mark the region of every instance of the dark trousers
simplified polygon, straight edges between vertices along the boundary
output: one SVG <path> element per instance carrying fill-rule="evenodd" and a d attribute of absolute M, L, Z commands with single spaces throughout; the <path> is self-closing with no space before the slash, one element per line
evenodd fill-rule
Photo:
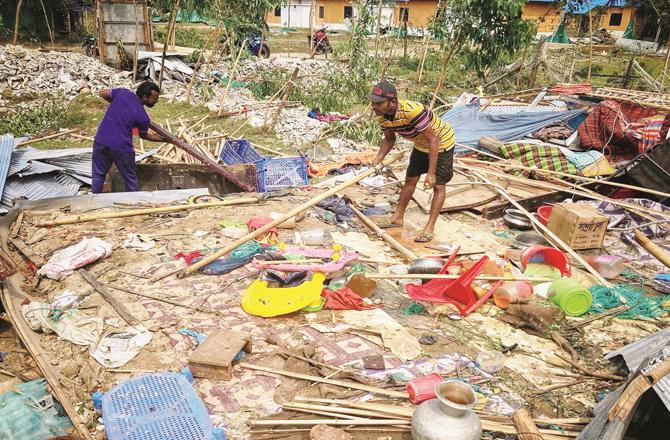
<path fill-rule="evenodd" d="M 92 171 L 92 192 L 101 194 L 106 175 L 113 163 L 124 178 L 125 185 L 125 189 L 129 192 L 138 190 L 138 185 L 135 166 L 135 156 L 134 151 L 118 151 L 96 143 L 94 143 L 93 148 Z"/>

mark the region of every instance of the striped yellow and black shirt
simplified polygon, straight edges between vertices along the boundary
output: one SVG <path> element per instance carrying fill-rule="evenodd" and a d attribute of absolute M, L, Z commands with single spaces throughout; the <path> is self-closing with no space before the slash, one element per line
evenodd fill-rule
<path fill-rule="evenodd" d="M 439 142 L 438 150 L 447 150 L 453 148 L 455 141 L 455 135 L 451 125 L 443 121 L 421 103 L 407 100 L 398 100 L 398 108 L 394 119 L 388 119 L 384 116 L 378 116 L 376 119 L 383 131 L 391 130 L 404 138 L 413 142 L 416 149 L 423 152 L 429 152 L 429 143 L 422 132 L 429 127 L 432 129 Z"/>

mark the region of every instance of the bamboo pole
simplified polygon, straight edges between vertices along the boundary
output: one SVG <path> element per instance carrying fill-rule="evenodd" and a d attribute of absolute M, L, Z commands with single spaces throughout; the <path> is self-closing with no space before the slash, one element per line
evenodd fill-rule
<path fill-rule="evenodd" d="M 135 20 L 135 41 L 133 59 L 133 64 L 132 81 L 134 82 L 136 81 L 137 67 L 138 63 L 137 56 L 138 58 L 139 36 L 138 30 L 139 26 L 139 23 L 137 15 L 137 1 L 133 0 L 133 9 Z"/>
<path fill-rule="evenodd" d="M 638 243 L 646 250 L 656 258 L 667 267 L 670 268 L 670 256 L 662 248 L 657 245 L 643 234 L 640 230 L 635 230 L 635 238 Z"/>
<path fill-rule="evenodd" d="M 449 51 L 444 60 L 433 95 L 429 107 L 433 108 L 439 91 L 443 85 L 446 74 L 447 67 L 450 60 L 453 55 L 457 50 L 457 49 L 460 44 L 460 35 L 459 35 Z"/>
<path fill-rule="evenodd" d="M 214 30 L 208 37 L 204 44 L 195 64 L 189 83 L 187 87 L 187 93 L 186 100 L 190 105 L 190 101 L 191 93 L 192 89 L 195 78 L 205 52 L 210 42 L 215 39 L 215 36 L 219 34 L 220 28 L 219 24 Z"/>
<path fill-rule="evenodd" d="M 159 90 L 162 86 L 162 84 L 164 69 L 165 59 L 169 42 L 170 37 L 172 30 L 176 23 L 176 17 L 179 7 L 181 0 L 176 0 L 175 4 L 171 12 L 171 16 L 167 31 L 166 32 L 166 37 L 163 46 L 161 62 L 161 68 L 159 74 L 159 83 L 158 81 Z"/>
<path fill-rule="evenodd" d="M 78 127 L 77 129 L 72 129 L 61 132 L 46 136 L 34 139 L 30 139 L 25 141 L 23 141 L 16 145 L 17 147 L 32 144 L 38 142 L 55 138 L 63 136 L 74 132 L 79 131 Z"/>
<path fill-rule="evenodd" d="M 378 2 L 377 15 L 376 32 L 375 41 L 375 52 L 374 54 L 375 60 L 378 56 L 378 51 L 379 47 L 380 35 L 381 22 L 382 12 L 383 0 L 379 0 Z"/>
<path fill-rule="evenodd" d="M 392 247 L 396 250 L 408 261 L 411 261 L 419 257 L 414 252 L 408 249 L 387 233 L 355 207 L 350 202 L 349 204 L 350 208 L 359 218 L 363 223 L 371 229 L 381 238 Z"/>
<path fill-rule="evenodd" d="M 195 210 L 216 207 L 230 206 L 248 203 L 257 203 L 260 199 L 257 197 L 243 197 L 237 199 L 195 204 L 162 207 L 139 209 L 116 212 L 105 213 L 86 215 L 78 215 L 36 223 L 35 226 L 44 227 L 88 222 L 103 219 L 123 218 L 142 215 L 149 215 L 163 213 Z"/>
<path fill-rule="evenodd" d="M 329 379 L 295 372 L 286 370 L 278 369 L 257 365 L 246 363 L 239 363 L 238 365 L 247 369 L 280 375 L 313 382 L 324 383 L 351 389 L 360 390 L 395 398 L 408 399 L 408 393 L 375 387 L 354 382 L 333 379 Z"/>
<path fill-rule="evenodd" d="M 564 173 L 557 171 L 525 166 L 523 165 L 514 163 L 509 166 L 514 169 L 519 169 L 562 177 L 569 178 L 586 182 L 606 185 L 615 187 L 624 188 L 656 195 L 666 198 L 670 198 L 670 193 L 663 192 L 632 185 L 591 178 L 584 176 L 580 176 Z M 475 159 L 461 158 L 456 161 L 471 163 L 475 163 L 485 165 L 489 165 L 492 163 Z"/>
<path fill-rule="evenodd" d="M 417 82 L 420 84 L 422 80 L 427 53 L 429 46 L 430 35 L 424 28 L 424 34 L 425 32 L 424 38 L 422 55 L 418 70 L 418 77 Z"/>
<path fill-rule="evenodd" d="M 289 403 L 284 405 L 292 409 L 302 409 L 309 410 L 326 411 L 342 415 L 371 417 L 390 418 L 390 415 L 375 411 L 333 406 L 308 404 L 306 403 Z"/>
<path fill-rule="evenodd" d="M 15 23 L 13 39 L 13 45 L 16 46 L 18 38 L 19 27 L 20 19 L 20 11 L 22 6 L 23 0 L 19 0 L 16 7 L 15 19 Z"/>
<path fill-rule="evenodd" d="M 336 426 L 351 426 L 355 425 L 370 426 L 403 425 L 410 425 L 410 420 L 382 419 L 364 419 L 360 420 L 338 419 L 311 419 L 305 420 L 293 419 L 287 420 L 273 419 L 271 420 L 256 420 L 250 422 L 251 426 L 275 426 L 279 425 L 294 426 L 309 426 L 321 424 L 324 424 Z"/>
<path fill-rule="evenodd" d="M 275 113 L 271 126 L 271 129 L 275 127 L 279 119 L 286 104 L 286 102 L 298 76 L 299 67 L 296 66 L 288 83 L 287 84 L 279 106 Z"/>
<path fill-rule="evenodd" d="M 543 438 L 539 430 L 535 424 L 529 412 L 524 407 L 512 413 L 512 420 L 518 432 L 517 438 L 520 440 L 542 440 Z"/>
<path fill-rule="evenodd" d="M 419 279 L 423 280 L 442 279 L 457 279 L 462 275 L 438 274 L 365 274 L 365 277 L 371 279 Z M 475 280 L 484 281 L 517 281 L 540 282 L 556 281 L 554 278 L 546 277 L 532 277 L 486 276 L 482 275 L 474 278 Z"/>
<path fill-rule="evenodd" d="M 233 66 L 232 66 L 228 76 L 228 82 L 225 89 L 220 102 L 220 107 L 217 115 L 220 116 L 223 111 L 224 107 L 225 100 L 233 82 L 233 78 L 236 72 L 237 66 L 241 57 L 242 53 L 246 46 L 246 42 L 244 40 L 241 45 L 240 49 L 234 62 Z"/>
<path fill-rule="evenodd" d="M 513 182 L 517 182 L 536 187 L 555 191 L 564 192 L 595 200 L 606 201 L 614 205 L 626 208 L 628 209 L 666 218 L 670 218 L 670 213 L 666 213 L 659 211 L 650 210 L 641 206 L 602 196 L 597 196 L 584 191 L 580 191 L 545 182 L 537 181 L 530 181 L 529 179 L 521 178 L 502 173 L 484 169 L 485 168 L 476 168 L 476 172 L 499 177 Z M 466 167 L 458 165 L 454 167 L 468 171 L 473 171 L 472 167 Z"/>
<path fill-rule="evenodd" d="M 386 166 L 399 160 L 404 156 L 402 152 L 389 158 L 379 165 L 370 168 L 366 171 L 351 179 L 340 184 L 305 203 L 293 209 L 279 218 L 252 232 L 237 240 L 231 244 L 217 251 L 209 256 L 190 266 L 182 271 L 176 271 L 172 273 L 180 272 L 180 276 L 185 276 L 193 273 L 231 251 L 237 247 L 265 234 L 274 227 L 279 225 L 301 213 L 325 199 L 371 175 L 379 171 L 384 166 Z M 165 275 L 168 277 L 171 273 Z"/>
<path fill-rule="evenodd" d="M 593 46 L 593 25 L 591 4 L 590 0 L 586 0 L 588 10 L 589 28 L 589 52 L 588 65 L 587 82 L 590 82 L 592 73 Z"/>
<path fill-rule="evenodd" d="M 526 215 L 528 219 L 563 250 L 569 254 L 572 258 L 583 266 L 587 271 L 591 273 L 600 284 L 607 287 L 613 286 L 583 258 L 558 237 L 557 235 L 550 230 L 534 216 L 532 215 L 501 187 L 490 180 L 486 177 L 474 170 L 473 174 L 483 181 L 493 186 L 499 194 L 506 199 L 519 210 Z M 624 304 L 627 301 L 622 297 L 620 299 Z"/>
<path fill-rule="evenodd" d="M 665 82 L 667 75 L 668 67 L 670 64 L 670 36 L 669 34 L 668 39 L 666 46 L 667 51 L 662 72 L 659 83 L 660 83 L 661 87 L 661 91 L 662 93 L 665 89 Z"/>

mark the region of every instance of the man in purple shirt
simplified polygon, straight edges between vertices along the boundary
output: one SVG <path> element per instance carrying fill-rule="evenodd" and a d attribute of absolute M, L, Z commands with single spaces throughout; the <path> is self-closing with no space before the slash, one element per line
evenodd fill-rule
<path fill-rule="evenodd" d="M 133 143 L 133 129 L 137 128 L 141 139 L 157 142 L 166 142 L 157 134 L 149 131 L 150 118 L 143 106 L 153 107 L 159 99 L 159 89 L 157 85 L 149 80 L 140 84 L 135 93 L 127 89 L 120 88 L 100 90 L 99 96 L 108 101 L 110 105 L 98 128 L 94 139 L 92 169 L 92 193 L 101 193 L 107 172 L 114 163 L 124 179 L 126 191 L 138 191 L 138 186 L 135 167 L 135 155 Z"/>

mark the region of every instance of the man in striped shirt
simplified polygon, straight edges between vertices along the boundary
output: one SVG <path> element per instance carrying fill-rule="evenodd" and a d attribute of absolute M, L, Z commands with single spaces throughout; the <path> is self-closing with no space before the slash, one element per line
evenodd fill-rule
<path fill-rule="evenodd" d="M 390 219 L 385 219 L 379 223 L 380 228 L 402 227 L 405 211 L 422 174 L 426 174 L 424 189 L 433 189 L 433 195 L 428 222 L 422 232 L 414 240 L 423 244 L 430 241 L 434 238 L 434 227 L 445 200 L 445 185 L 453 177 L 453 149 L 455 141 L 455 135 L 451 125 L 443 121 L 421 103 L 407 100 L 399 100 L 394 86 L 385 80 L 373 87 L 370 97 L 372 108 L 376 115 L 376 119 L 383 131 L 384 137 L 373 165 L 378 165 L 393 148 L 397 134 L 413 142 L 414 146 L 396 210 Z"/>

